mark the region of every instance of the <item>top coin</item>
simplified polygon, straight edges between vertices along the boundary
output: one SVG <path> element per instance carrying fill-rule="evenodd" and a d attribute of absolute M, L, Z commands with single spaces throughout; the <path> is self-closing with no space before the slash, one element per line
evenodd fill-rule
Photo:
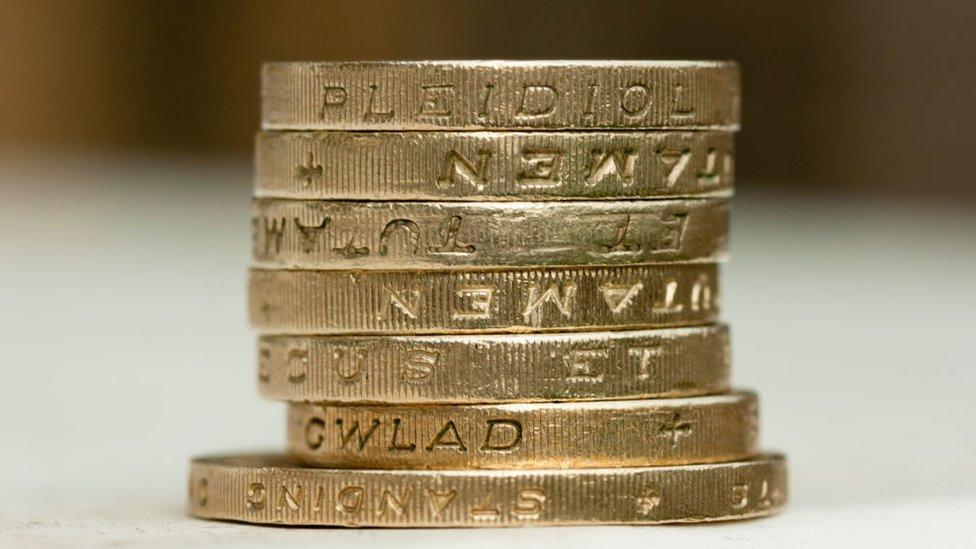
<path fill-rule="evenodd" d="M 740 74 L 735 62 L 690 61 L 388 61 L 384 62 L 293 62 L 264 64 L 262 72 L 262 127 L 266 130 L 470 130 L 703 129 L 737 130 L 740 122 Z"/>

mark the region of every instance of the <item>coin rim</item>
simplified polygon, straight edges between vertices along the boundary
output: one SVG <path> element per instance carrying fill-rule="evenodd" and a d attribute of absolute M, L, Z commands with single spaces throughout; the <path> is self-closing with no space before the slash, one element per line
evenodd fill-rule
<path fill-rule="evenodd" d="M 342 467 L 390 470 L 405 469 L 518 469 L 553 468 L 579 469 L 600 468 L 604 462 L 648 460 L 626 466 L 651 466 L 692 463 L 714 463 L 740 459 L 756 453 L 759 442 L 758 433 L 746 422 L 731 421 L 745 410 L 758 410 L 759 398 L 756 392 L 749 390 L 733 390 L 722 394 L 679 398 L 484 404 L 453 404 L 381 405 L 317 403 L 287 403 L 286 452 L 295 461 L 318 467 L 332 465 Z M 407 454 L 384 453 L 375 447 L 357 453 L 339 446 L 310 449 L 306 447 L 306 425 L 310 419 L 322 416 L 332 418 L 343 413 L 354 414 L 357 420 L 371 415 L 384 418 L 383 423 L 389 425 L 390 418 L 402 414 L 411 416 L 410 432 L 423 414 L 428 413 L 440 423 L 482 419 L 490 413 L 502 417 L 519 415 L 524 430 L 542 432 L 534 437 L 535 446 L 519 448 L 518 453 L 489 455 L 475 452 L 441 455 L 420 452 L 421 445 L 415 439 L 418 452 Z M 700 434 L 683 449 L 673 449 L 670 454 L 656 444 L 644 440 L 643 434 L 620 428 L 621 436 L 612 446 L 603 447 L 601 452 L 580 453 L 578 447 L 570 441 L 565 430 L 559 438 L 547 431 L 545 421 L 554 414 L 577 421 L 573 428 L 597 425 L 596 420 L 582 416 L 588 412 L 625 419 L 638 410 L 642 421 L 654 413 L 683 414 L 682 410 L 692 410 L 711 431 L 736 429 L 719 442 Z M 651 455 L 623 456 L 638 445 Z M 534 465 L 544 459 L 548 462 L 563 462 L 564 466 Z M 538 420 L 528 424 L 533 415 Z"/>
<path fill-rule="evenodd" d="M 609 400 L 629 400 L 649 398 L 677 398 L 717 394 L 729 391 L 731 370 L 725 349 L 730 339 L 730 327 L 725 322 L 698 326 L 637 330 L 532 333 L 528 334 L 365 335 L 313 335 L 270 334 L 259 336 L 257 346 L 258 389 L 262 398 L 286 402 L 324 402 L 342 404 L 480 404 Z M 544 394 L 546 378 L 516 379 L 525 377 L 514 375 L 519 389 L 517 398 L 496 398 L 490 392 L 477 396 L 463 397 L 456 387 L 450 390 L 455 396 L 446 395 L 448 380 L 459 379 L 463 374 L 444 374 L 430 386 L 415 385 L 416 391 L 385 391 L 382 395 L 363 385 L 343 395 L 331 390 L 342 385 L 331 373 L 336 365 L 325 358 L 314 362 L 311 356 L 300 388 L 285 380 L 287 360 L 271 359 L 269 382 L 261 378 L 261 349 L 266 345 L 279 350 L 298 346 L 307 350 L 315 347 L 320 351 L 326 351 L 333 345 L 347 345 L 351 348 L 387 346 L 391 353 L 410 345 L 422 346 L 426 350 L 450 350 L 457 346 L 485 345 L 504 348 L 525 360 L 504 371 L 510 374 L 525 373 L 544 366 L 529 363 L 528 357 L 538 354 L 536 349 L 548 345 L 568 351 L 579 345 L 590 347 L 602 343 L 609 346 L 644 340 L 661 340 L 664 345 L 673 345 L 671 356 L 661 360 L 658 367 L 669 372 L 690 370 L 711 376 L 711 380 L 698 390 L 674 387 L 669 391 L 637 393 L 603 391 L 599 396 L 560 396 Z M 691 365 L 684 356 L 690 352 L 688 340 L 711 343 L 713 348 L 693 351 L 695 356 L 706 355 L 711 363 L 706 371 L 697 361 Z M 368 370 L 388 370 L 382 377 L 389 377 L 399 365 L 386 361 L 372 360 Z M 461 368 L 463 364 L 446 362 L 440 368 L 447 372 Z M 525 388 L 533 386 L 532 396 L 525 397 Z M 353 392 L 363 396 L 373 392 L 377 397 L 350 396 Z M 611 381 L 603 384 L 613 386 Z"/>
<path fill-rule="evenodd" d="M 225 505 L 220 509 L 198 507 L 192 485 L 188 493 L 190 515 L 200 518 L 258 524 L 316 527 L 391 528 L 497 528 L 557 525 L 641 525 L 738 521 L 778 514 L 789 503 L 789 472 L 787 456 L 777 452 L 760 452 L 749 458 L 724 463 L 679 465 L 652 467 L 610 467 L 579 470 L 568 469 L 502 470 L 393 470 L 318 468 L 296 464 L 279 452 L 256 453 L 225 453 L 193 457 L 190 462 L 188 480 L 192 484 L 202 470 L 221 475 L 234 481 L 246 475 L 287 476 L 302 475 L 327 476 L 356 475 L 405 479 L 456 479 L 484 477 L 505 482 L 520 477 L 564 479 L 561 482 L 585 482 L 595 479 L 633 474 L 656 473 L 666 478 L 668 473 L 679 471 L 689 473 L 751 467 L 777 472 L 782 480 L 782 498 L 766 508 L 741 514 L 726 514 L 719 516 L 690 516 L 657 520 L 593 520 L 566 518 L 549 518 L 539 523 L 476 523 L 469 519 L 417 522 L 382 522 L 367 514 L 366 520 L 350 522 L 338 520 L 331 521 L 291 520 L 278 517 L 261 520 L 244 512 L 244 505 Z M 233 463 L 242 459 L 257 463 Z"/>

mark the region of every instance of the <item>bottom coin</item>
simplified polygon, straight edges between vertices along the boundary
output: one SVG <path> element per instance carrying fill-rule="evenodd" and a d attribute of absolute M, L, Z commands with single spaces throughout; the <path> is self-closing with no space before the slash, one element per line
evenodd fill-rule
<path fill-rule="evenodd" d="M 787 493 L 786 459 L 779 455 L 762 455 L 752 459 L 719 464 L 567 470 L 461 470 L 447 471 L 332 469 L 301 467 L 278 453 L 194 458 L 190 470 L 190 509 L 193 516 L 264 524 L 371 527 L 449 527 L 545 525 L 645 524 L 731 520 L 770 515 L 785 505 Z"/>

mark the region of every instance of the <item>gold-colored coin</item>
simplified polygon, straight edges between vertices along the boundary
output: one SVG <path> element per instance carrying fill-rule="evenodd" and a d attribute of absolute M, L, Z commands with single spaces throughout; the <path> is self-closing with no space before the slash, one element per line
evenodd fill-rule
<path fill-rule="evenodd" d="M 300 201 L 285 199 L 256 199 L 252 204 L 252 255 L 256 265 L 275 268 L 321 269 L 426 269 L 571 265 L 609 265 L 696 261 L 716 262 L 724 257 L 728 228 L 728 201 L 724 199 L 689 199 L 646 201 L 552 202 L 390 202 Z"/>
<path fill-rule="evenodd" d="M 546 403 L 462 405 L 339 405 L 296 403 L 289 404 L 287 442 L 289 455 L 308 465 L 389 469 L 445 469 L 566 468 L 648 466 L 729 461 L 748 457 L 756 452 L 758 412 L 757 396 L 747 391 L 730 394 L 687 398 Z"/>
<path fill-rule="evenodd" d="M 653 330 L 573 333 L 398 336 L 263 336 L 259 342 L 259 388 L 264 397 L 297 402 L 384 403 L 388 404 L 517 402 L 678 397 L 720 393 L 728 390 L 730 362 L 728 329 L 725 325 Z"/>
<path fill-rule="evenodd" d="M 738 129 L 740 97 L 738 66 L 733 62 L 683 61 L 438 61 L 409 62 L 381 61 L 377 62 L 297 62 L 264 64 L 262 75 L 262 127 L 267 130 L 362 130 L 603 129 Z"/>
<path fill-rule="evenodd" d="M 726 132 L 496 132 L 260 132 L 255 141 L 255 194 L 260 197 L 356 200 L 497 200 L 628 199 L 731 195 L 733 183 L 733 134 Z"/>
<path fill-rule="evenodd" d="M 251 269 L 249 283 L 249 310 L 252 326 L 265 333 L 302 334 L 330 334 L 353 333 L 392 334 L 563 331 L 607 329 L 627 329 L 695 325 L 716 322 L 718 314 L 717 264 L 696 263 L 643 266 L 519 269 L 480 271 L 295 271 Z"/>
<path fill-rule="evenodd" d="M 257 523 L 310 526 L 391 527 L 501 527 L 543 525 L 647 524 L 731 520 L 770 515 L 782 509 L 788 494 L 787 463 L 782 455 L 769 454 L 730 463 L 657 467 L 556 470 L 385 471 L 302 467 L 275 453 L 196 458 L 191 463 L 189 485 L 190 512 L 197 517 Z"/>

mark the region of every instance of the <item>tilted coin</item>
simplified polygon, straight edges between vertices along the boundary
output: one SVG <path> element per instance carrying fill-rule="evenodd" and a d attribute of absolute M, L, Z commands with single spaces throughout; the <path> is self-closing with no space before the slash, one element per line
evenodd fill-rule
<path fill-rule="evenodd" d="M 288 405 L 287 453 L 302 463 L 319 466 L 377 468 L 382 469 L 440 469 L 569 468 L 643 466 L 719 462 L 745 458 L 756 453 L 758 406 L 754 393 L 738 392 L 730 394 L 689 398 L 541 403 L 461 405 L 341 405 L 294 403 Z"/>
<path fill-rule="evenodd" d="M 520 269 L 472 271 L 303 271 L 251 269 L 249 280 L 249 313 L 252 326 L 265 333 L 306 334 L 374 333 L 389 334 L 568 331 L 606 328 L 625 329 L 709 324 L 718 320 L 718 265 L 695 263 L 640 266 Z"/>
<path fill-rule="evenodd" d="M 324 269 L 430 269 L 484 267 L 515 267 L 565 265 L 602 265 L 697 261 L 713 262 L 724 258 L 728 228 L 728 201 L 714 198 L 646 201 L 548 202 L 367 202 L 258 199 L 252 202 L 252 256 L 257 266 L 277 268 Z"/>
<path fill-rule="evenodd" d="M 543 525 L 647 524 L 731 520 L 770 515 L 780 510 L 788 497 L 787 463 L 782 455 L 768 454 L 741 461 L 720 464 L 568 470 L 387 471 L 301 467 L 279 454 L 245 454 L 196 458 L 191 462 L 189 480 L 190 513 L 197 517 L 254 523 L 313 526 L 389 527 L 501 527 Z"/>
<path fill-rule="evenodd" d="M 361 200 L 497 200 L 630 199 L 693 196 L 728 196 L 732 192 L 734 166 L 732 133 L 704 131 L 630 132 L 348 132 L 259 132 L 255 142 L 255 195 L 261 197 Z"/>
<path fill-rule="evenodd" d="M 369 62 L 289 62 L 264 64 L 262 74 L 262 127 L 267 130 L 277 129 L 326 130 L 546 129 L 653 128 L 736 129 L 739 123 L 740 97 L 738 65 L 731 62 L 689 61 L 377 61 Z"/>
<path fill-rule="evenodd" d="M 430 403 L 479 403 L 677 397 L 719 393 L 728 389 L 730 362 L 728 329 L 725 325 L 651 330 L 538 334 L 433 335 L 418 336 L 262 336 L 258 343 L 258 375 L 261 394 L 268 398 L 292 401 L 405 404 Z"/>

